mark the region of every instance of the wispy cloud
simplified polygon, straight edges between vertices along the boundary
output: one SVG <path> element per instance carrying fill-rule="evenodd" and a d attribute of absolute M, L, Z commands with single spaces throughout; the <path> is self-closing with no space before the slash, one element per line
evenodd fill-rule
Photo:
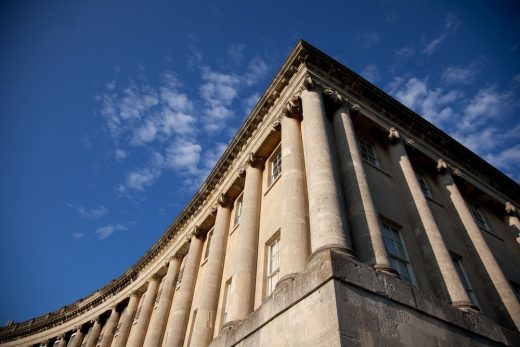
<path fill-rule="evenodd" d="M 377 32 L 373 31 L 367 31 L 369 32 L 364 32 L 358 35 L 356 39 L 357 43 L 361 46 L 366 49 L 370 48 L 376 45 L 380 40 L 380 36 Z"/>
<path fill-rule="evenodd" d="M 80 239 L 84 237 L 84 234 L 79 232 L 76 232 L 72 234 L 73 238 L 76 239 Z"/>
<path fill-rule="evenodd" d="M 238 65 L 241 64 L 244 58 L 244 55 L 245 45 L 241 43 L 240 44 L 236 44 L 231 46 L 228 51 L 228 55 L 234 65 Z"/>
<path fill-rule="evenodd" d="M 442 74 L 442 80 L 449 84 L 472 84 L 475 80 L 475 78 L 480 71 L 481 64 L 477 62 L 474 62 L 466 66 L 453 66 L 445 68 Z"/>
<path fill-rule="evenodd" d="M 380 79 L 380 75 L 379 68 L 374 64 L 369 64 L 361 73 L 362 76 L 368 80 L 373 83 L 378 81 Z"/>
<path fill-rule="evenodd" d="M 82 217 L 86 219 L 98 219 L 108 214 L 110 210 L 106 207 L 101 205 L 101 206 L 94 208 L 90 209 L 80 205 L 67 204 L 68 207 L 73 209 L 77 211 L 78 214 Z"/>
<path fill-rule="evenodd" d="M 444 40 L 452 33 L 458 30 L 461 24 L 461 22 L 456 15 L 452 13 L 448 13 L 445 17 L 443 32 L 438 36 L 428 42 L 424 48 L 422 52 L 425 54 L 429 55 L 433 54 Z"/>
<path fill-rule="evenodd" d="M 107 238 L 113 234 L 114 232 L 119 231 L 126 230 L 127 228 L 126 226 L 119 224 L 108 224 L 110 225 L 103 226 L 98 228 L 95 232 L 97 235 L 99 239 L 103 240 Z"/>

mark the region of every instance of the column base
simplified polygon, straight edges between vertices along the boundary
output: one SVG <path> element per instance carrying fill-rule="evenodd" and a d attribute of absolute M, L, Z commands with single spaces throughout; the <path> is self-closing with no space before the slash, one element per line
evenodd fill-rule
<path fill-rule="evenodd" d="M 398 278 L 402 278 L 401 277 L 397 271 L 390 267 L 386 265 L 380 264 L 376 264 L 372 267 L 378 272 L 383 273 L 390 276 Z"/>
<path fill-rule="evenodd" d="M 289 273 L 291 274 L 284 275 L 284 276 L 280 278 L 275 287 L 275 290 L 277 290 L 290 282 L 294 280 L 298 273 Z"/>
<path fill-rule="evenodd" d="M 463 311 L 468 311 L 480 313 L 480 309 L 476 306 L 466 301 L 455 301 L 451 303 L 451 305 Z"/>
<path fill-rule="evenodd" d="M 319 255 L 325 252 L 330 251 L 334 251 L 343 254 L 343 255 L 352 259 L 357 260 L 353 253 L 353 250 L 341 245 L 328 245 L 319 248 L 313 252 L 310 256 L 308 260 L 308 264 L 311 263 L 314 258 Z"/>

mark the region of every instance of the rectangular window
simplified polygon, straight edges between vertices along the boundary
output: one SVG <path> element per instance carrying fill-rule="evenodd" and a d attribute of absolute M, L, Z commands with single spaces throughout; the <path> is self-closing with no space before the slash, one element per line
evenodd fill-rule
<path fill-rule="evenodd" d="M 490 232 L 491 230 L 484 217 L 480 210 L 475 206 L 474 205 L 470 205 L 470 209 L 474 219 L 479 228 L 480 228 L 486 231 Z"/>
<path fill-rule="evenodd" d="M 451 254 L 452 259 L 457 272 L 460 279 L 470 300 L 470 301 L 473 305 L 478 306 L 478 302 L 474 291 L 470 283 L 462 263 L 462 257 L 459 256 L 455 254 Z"/>
<path fill-rule="evenodd" d="M 228 315 L 229 311 L 230 298 L 231 288 L 231 283 L 232 279 L 231 278 L 225 283 L 224 294 L 224 301 L 222 307 L 222 309 L 221 326 L 227 322 Z"/>
<path fill-rule="evenodd" d="M 242 210 L 242 203 L 243 195 L 240 196 L 240 197 L 236 199 L 235 204 L 235 209 L 234 222 L 234 226 L 235 226 L 239 224 Z"/>
<path fill-rule="evenodd" d="M 269 163 L 270 167 L 270 177 L 269 184 L 271 184 L 277 180 L 280 176 L 282 171 L 281 161 L 282 161 L 281 155 L 281 151 L 279 148 L 272 156 Z"/>
<path fill-rule="evenodd" d="M 213 231 L 214 230 L 210 230 L 207 234 L 206 241 L 206 246 L 204 254 L 204 261 L 208 259 L 210 247 Z"/>
<path fill-rule="evenodd" d="M 416 174 L 418 182 L 419 182 L 421 189 L 425 197 L 430 198 L 432 198 L 432 195 L 428 184 L 426 179 L 424 175 L 420 174 Z"/>
<path fill-rule="evenodd" d="M 266 297 L 272 294 L 279 279 L 280 257 L 280 237 L 278 237 L 267 246 L 268 250 L 268 265 L 267 280 Z"/>
<path fill-rule="evenodd" d="M 358 141 L 362 158 L 367 162 L 377 167 L 379 166 L 373 144 L 362 139 L 358 139 Z"/>
<path fill-rule="evenodd" d="M 398 272 L 403 279 L 415 285 L 415 281 L 408 256 L 399 230 L 397 228 L 386 223 L 382 223 L 384 240 L 386 249 L 389 254 L 391 267 Z"/>

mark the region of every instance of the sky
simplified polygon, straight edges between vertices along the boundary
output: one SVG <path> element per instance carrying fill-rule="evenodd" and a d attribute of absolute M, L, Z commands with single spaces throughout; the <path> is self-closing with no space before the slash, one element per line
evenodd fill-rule
<path fill-rule="evenodd" d="M 299 39 L 304 39 L 387 92 L 516 180 L 520 182 L 520 36 L 519 5 L 513 1 L 304 1 L 152 1 L 5 1 L 0 2 L 0 189 L 0 325 L 11 319 L 19 322 L 50 312 L 86 296 L 124 273 L 159 238 L 191 198 Z"/>

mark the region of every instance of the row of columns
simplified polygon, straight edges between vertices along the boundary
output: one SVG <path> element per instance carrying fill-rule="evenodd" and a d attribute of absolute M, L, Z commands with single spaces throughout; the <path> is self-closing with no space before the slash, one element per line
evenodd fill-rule
<path fill-rule="evenodd" d="M 337 249 L 354 258 L 354 252 L 378 271 L 394 276 L 399 276 L 390 265 L 390 259 L 385 247 L 379 218 L 369 188 L 350 113 L 360 111 L 345 102 L 339 94 L 330 90 L 323 91 L 335 105 L 331 123 L 327 118 L 323 94 L 309 79 L 298 100 L 289 101 L 281 119 L 282 187 L 283 197 L 282 202 L 280 283 L 304 269 L 310 257 L 326 249 Z M 156 311 L 152 314 L 161 278 L 155 275 L 150 278 L 138 320 L 134 325 L 134 318 L 140 299 L 140 292 L 131 294 L 127 307 L 121 315 L 116 308 L 112 309 L 101 340 L 103 346 L 182 346 L 186 334 L 201 257 L 204 231 L 196 229 L 188 235 L 189 249 L 186 258 L 181 286 L 172 305 L 175 287 L 182 259 L 177 256 L 170 258 Z M 242 212 L 233 269 L 231 295 L 227 322 L 230 326 L 253 312 L 261 202 L 263 160 L 251 154 L 246 163 Z M 389 135 L 391 158 L 398 165 L 418 217 L 416 221 L 425 232 L 452 304 L 462 309 L 477 309 L 471 304 L 454 266 L 448 249 L 425 198 L 398 132 L 392 128 Z M 203 293 L 198 301 L 197 314 L 193 318 L 191 346 L 206 346 L 213 338 L 232 206 L 233 202 L 222 194 L 218 200 L 212 241 L 202 283 Z M 516 326 L 520 329 L 520 306 L 508 282 L 488 247 L 445 163 L 439 160 L 440 182 L 445 186 L 471 240 Z M 82 340 L 86 339 L 85 347 L 96 346 L 103 324 L 97 319 L 86 337 L 79 328 L 73 346 L 80 346 Z M 117 324 L 119 328 L 117 339 L 113 338 Z"/>

